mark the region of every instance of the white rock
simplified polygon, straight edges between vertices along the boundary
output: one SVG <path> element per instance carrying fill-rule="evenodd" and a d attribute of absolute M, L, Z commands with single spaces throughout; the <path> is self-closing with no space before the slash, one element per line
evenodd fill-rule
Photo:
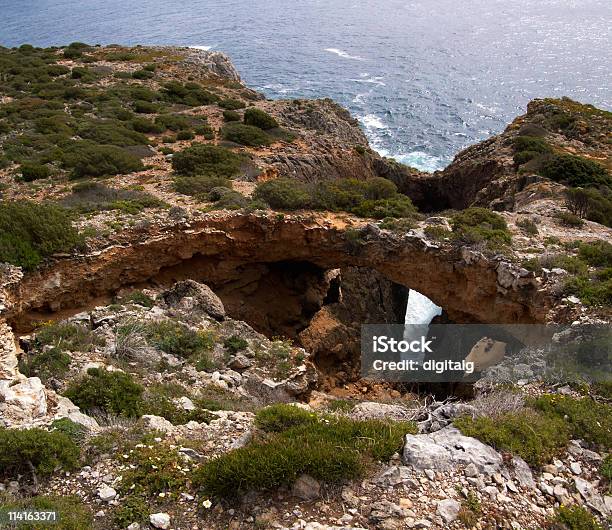
<path fill-rule="evenodd" d="M 152 526 L 159 529 L 164 530 L 168 530 L 170 527 L 170 516 L 166 513 L 161 512 L 159 513 L 155 513 L 150 515 L 149 520 Z"/>
<path fill-rule="evenodd" d="M 475 464 L 471 463 L 465 468 L 464 472 L 466 477 L 476 477 L 479 475 L 478 470 Z"/>
<path fill-rule="evenodd" d="M 437 512 L 442 518 L 446 523 L 450 523 L 454 521 L 457 517 L 461 507 L 460 503 L 452 499 L 447 499 L 437 502 Z"/>
<path fill-rule="evenodd" d="M 175 427 L 171 422 L 162 417 L 151 415 L 143 415 L 140 420 L 148 430 L 163 432 L 167 433 L 173 431 Z"/>
<path fill-rule="evenodd" d="M 128 525 L 127 530 L 140 530 L 140 524 L 136 522 L 135 522 Z"/>
<path fill-rule="evenodd" d="M 8 423 L 8 425 L 31 421 L 37 418 L 45 416 L 47 412 L 47 403 L 45 389 L 43 385 L 38 377 L 23 378 L 19 383 L 11 385 L 9 381 L 0 381 L 0 417 Z"/>
<path fill-rule="evenodd" d="M 106 485 L 101 486 L 98 491 L 98 496 L 102 501 L 107 502 L 108 502 L 114 499 L 117 495 L 117 493 L 115 489 Z"/>
<path fill-rule="evenodd" d="M 187 411 L 192 411 L 196 409 L 195 405 L 191 399 L 185 396 L 182 397 L 178 399 L 179 403 L 182 408 Z"/>
<path fill-rule="evenodd" d="M 580 463 L 578 462 L 573 462 L 570 464 L 570 468 L 573 474 L 578 475 L 579 475 L 582 473 L 582 469 Z"/>

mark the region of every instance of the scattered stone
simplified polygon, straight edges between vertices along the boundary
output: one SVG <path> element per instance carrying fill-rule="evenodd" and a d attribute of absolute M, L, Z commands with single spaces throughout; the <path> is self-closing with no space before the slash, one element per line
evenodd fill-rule
<path fill-rule="evenodd" d="M 580 463 L 578 462 L 573 462 L 570 464 L 570 468 L 573 474 L 578 475 L 579 475 L 582 473 L 582 469 Z"/>
<path fill-rule="evenodd" d="M 471 463 L 467 465 L 463 473 L 468 477 L 477 477 L 479 474 L 478 470 L 475 464 Z"/>
<path fill-rule="evenodd" d="M 162 530 L 168 530 L 170 527 L 170 516 L 166 513 L 161 512 L 159 513 L 155 513 L 150 515 L 149 520 L 151 525 L 155 528 Z"/>
<path fill-rule="evenodd" d="M 437 512 L 442 518 L 446 523 L 451 523 L 456 519 L 461 508 L 461 504 L 453 499 L 445 499 L 447 500 L 438 501 L 437 506 Z"/>
<path fill-rule="evenodd" d="M 312 501 L 320 496 L 320 489 L 321 487 L 319 482 L 308 474 L 302 474 L 295 482 L 292 487 L 292 495 L 302 500 L 308 501 Z"/>
<path fill-rule="evenodd" d="M 101 487 L 100 487 L 98 491 L 98 496 L 102 501 L 107 502 L 108 502 L 114 499 L 117 495 L 117 494 L 116 490 L 111 487 L 105 485 Z"/>

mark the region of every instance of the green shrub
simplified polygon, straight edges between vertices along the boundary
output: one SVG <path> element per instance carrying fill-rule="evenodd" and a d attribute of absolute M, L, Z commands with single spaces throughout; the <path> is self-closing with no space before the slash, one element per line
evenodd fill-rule
<path fill-rule="evenodd" d="M 40 524 L 24 522 L 20 522 L 18 526 L 19 530 L 40 530 L 50 526 L 56 530 L 85 530 L 93 528 L 93 516 L 89 507 L 80 500 L 79 496 L 64 496 L 47 495 L 30 497 L 2 503 L 2 509 L 4 512 L 9 511 L 25 511 L 56 512 L 58 515 L 58 521 L 51 525 L 47 524 Z"/>
<path fill-rule="evenodd" d="M 96 121 L 89 121 L 82 124 L 77 131 L 79 136 L 85 140 L 89 140 L 98 144 L 114 145 L 120 147 L 140 145 L 146 145 L 149 141 L 142 133 L 126 128 L 123 122 L 116 120 L 98 120 Z"/>
<path fill-rule="evenodd" d="M 506 222 L 502 216 L 485 208 L 475 207 L 470 207 L 452 216 L 451 221 L 452 230 L 455 237 L 469 243 L 475 243 L 485 241 L 493 247 L 507 245 L 511 243 L 511 236 L 507 226 Z"/>
<path fill-rule="evenodd" d="M 561 155 L 555 155 L 545 162 L 540 169 L 540 173 L 544 176 L 552 180 L 563 183 L 569 186 L 578 187 L 585 187 L 602 184 L 608 186 L 612 186 L 612 179 L 607 169 L 598 163 L 579 156 L 565 154 Z"/>
<path fill-rule="evenodd" d="M 61 204 L 67 207 L 73 208 L 81 212 L 93 212 L 111 210 L 120 210 L 126 213 L 135 214 L 147 208 L 164 207 L 165 203 L 145 192 L 137 190 L 115 188 L 111 188 L 99 182 L 81 182 L 74 185 L 71 194 L 66 196 L 61 200 Z"/>
<path fill-rule="evenodd" d="M 231 184 L 229 180 L 222 176 L 208 175 L 196 175 L 192 176 L 176 177 L 174 180 L 174 186 L 176 191 L 183 194 L 197 197 L 202 199 L 206 198 L 209 192 L 220 187 L 228 188 Z"/>
<path fill-rule="evenodd" d="M 231 353 L 236 353 L 247 348 L 249 343 L 241 337 L 233 335 L 227 338 L 226 338 L 223 344 L 226 350 L 227 350 Z"/>
<path fill-rule="evenodd" d="M 188 130 L 182 130 L 177 133 L 176 138 L 179 141 L 183 141 L 190 140 L 194 139 L 195 136 L 193 132 Z"/>
<path fill-rule="evenodd" d="M 254 107 L 250 107 L 245 111 L 244 116 L 244 124 L 257 127 L 263 130 L 268 130 L 276 128 L 279 126 L 278 122 L 270 115 L 264 111 L 260 109 Z"/>
<path fill-rule="evenodd" d="M 608 486 L 609 493 L 612 489 L 612 454 L 608 454 L 602 461 L 599 468 L 599 473 L 600 475 Z"/>
<path fill-rule="evenodd" d="M 225 125 L 221 131 L 222 137 L 226 140 L 242 145 L 255 147 L 269 145 L 272 141 L 271 137 L 261 129 L 257 127 L 240 123 L 233 122 Z"/>
<path fill-rule="evenodd" d="M 195 331 L 176 321 L 169 320 L 148 324 L 146 333 L 149 341 L 161 350 L 168 354 L 176 356 L 180 358 L 186 358 L 210 350 L 214 347 L 214 339 L 210 333 Z"/>
<path fill-rule="evenodd" d="M 579 246 L 579 257 L 585 262 L 594 267 L 612 267 L 612 244 L 603 240 L 599 240 L 594 242 L 586 243 L 581 242 Z"/>
<path fill-rule="evenodd" d="M 156 134 L 164 132 L 165 128 L 159 124 L 153 122 L 153 121 L 143 118 L 134 118 L 130 121 L 134 130 L 141 133 L 150 134 Z"/>
<path fill-rule="evenodd" d="M 571 506 L 562 506 L 556 509 L 556 512 L 549 522 L 548 528 L 552 530 L 604 530 L 586 508 L 577 505 Z"/>
<path fill-rule="evenodd" d="M 214 140 L 215 136 L 215 134 L 212 128 L 208 125 L 202 125 L 200 126 L 196 126 L 194 130 L 197 135 L 205 136 L 204 137 L 204 139 L 209 140 Z"/>
<path fill-rule="evenodd" d="M 133 107 L 135 112 L 141 114 L 153 114 L 159 111 L 159 105 L 149 101 L 142 100 L 138 100 L 133 103 Z"/>
<path fill-rule="evenodd" d="M 224 121 L 229 122 L 237 122 L 241 120 L 241 115 L 237 112 L 230 110 L 227 110 L 223 111 L 223 117 Z"/>
<path fill-rule="evenodd" d="M 306 473 L 326 483 L 335 483 L 358 477 L 363 472 L 367 459 L 386 460 L 401 447 L 404 434 L 417 431 L 414 424 L 376 421 L 355 421 L 344 418 L 319 418 L 314 414 L 286 405 L 275 405 L 259 412 L 255 422 L 270 433 L 264 441 L 257 441 L 246 447 L 232 451 L 207 462 L 196 470 L 193 477 L 195 486 L 200 488 L 204 495 L 220 498 L 233 498 L 252 490 L 268 490 L 293 483 L 300 474 Z"/>
<path fill-rule="evenodd" d="M 18 202 L 0 202 L 0 262 L 7 262 L 30 271 L 37 267 L 43 259 L 56 253 L 69 252 L 82 245 L 83 239 L 73 227 L 69 212 L 61 207 L 24 201 Z"/>
<path fill-rule="evenodd" d="M 574 277 L 568 278 L 564 285 L 564 294 L 577 296 L 586 306 L 612 306 L 612 278 L 611 269 L 608 268 L 592 276 L 585 274 Z"/>
<path fill-rule="evenodd" d="M 110 413 L 133 417 L 141 415 L 143 387 L 134 381 L 129 374 L 121 372 L 110 372 L 103 369 L 90 368 L 85 376 L 80 380 L 71 384 L 64 394 L 83 410 L 89 411 L 98 409 Z"/>
<path fill-rule="evenodd" d="M 77 444 L 81 443 L 84 439 L 87 432 L 87 428 L 80 424 L 73 421 L 68 418 L 60 418 L 52 422 L 51 427 L 52 431 L 62 433 L 66 435 Z"/>
<path fill-rule="evenodd" d="M 116 146 L 108 145 L 97 145 L 84 141 L 76 143 L 68 150 L 64 154 L 63 163 L 66 168 L 72 168 L 71 178 L 96 177 L 108 175 L 126 174 L 144 169 L 142 163 L 139 158 Z"/>
<path fill-rule="evenodd" d="M 174 132 L 177 132 L 181 130 L 189 130 L 192 126 L 192 122 L 187 116 L 178 114 L 161 114 L 155 119 L 155 123 L 165 128 Z"/>
<path fill-rule="evenodd" d="M 147 500 L 141 496 L 129 494 L 121 500 L 120 505 L 114 508 L 112 516 L 113 517 L 113 521 L 118 528 L 126 528 L 131 524 L 135 522 L 140 524 L 148 522 L 149 512 L 150 514 L 149 506 Z"/>
<path fill-rule="evenodd" d="M 169 421 L 174 425 L 183 425 L 191 421 L 195 421 L 199 423 L 209 423 L 214 417 L 207 411 L 200 408 L 193 410 L 186 410 L 181 406 L 176 404 L 170 396 L 158 388 L 148 389 L 145 394 L 143 400 L 142 414 L 148 414 L 162 417 Z"/>
<path fill-rule="evenodd" d="M 204 89 L 196 83 L 189 83 L 183 84 L 177 81 L 170 81 L 164 85 L 163 92 L 166 99 L 171 102 L 178 103 L 190 106 L 200 106 L 214 103 L 219 100 L 218 96 Z"/>
<path fill-rule="evenodd" d="M 36 331 L 34 343 L 38 348 L 48 345 L 58 348 L 63 351 L 74 351 L 89 352 L 94 350 L 96 346 L 101 346 L 105 343 L 104 339 L 96 335 L 88 328 L 82 325 L 73 323 L 63 323 L 49 323 L 42 326 Z"/>
<path fill-rule="evenodd" d="M 247 207 L 250 203 L 249 199 L 240 193 L 229 188 L 225 187 L 216 187 L 211 189 L 207 198 L 215 203 L 214 209 L 224 209 L 235 210 Z"/>
<path fill-rule="evenodd" d="M 229 110 L 236 110 L 241 109 L 246 107 L 246 104 L 242 101 L 235 99 L 230 99 L 232 98 L 228 99 L 224 99 L 222 100 L 218 103 L 220 107 Z"/>
<path fill-rule="evenodd" d="M 520 412 L 503 414 L 497 417 L 479 417 L 474 419 L 470 417 L 463 417 L 455 420 L 455 425 L 464 435 L 474 437 L 499 450 L 508 451 L 519 456 L 532 466 L 538 467 L 548 462 L 564 448 L 569 440 L 568 428 L 562 419 L 554 416 L 550 416 L 530 410 Z"/>
<path fill-rule="evenodd" d="M 514 158 L 514 163 L 518 166 L 527 162 L 545 153 L 549 153 L 553 150 L 544 139 L 540 137 L 530 136 L 517 136 L 512 143 L 515 151 Z"/>
<path fill-rule="evenodd" d="M 291 179 L 279 178 L 258 184 L 252 197 L 263 201 L 275 209 L 296 210 L 310 207 L 312 204 L 312 198 L 305 184 Z"/>
<path fill-rule="evenodd" d="M 49 167 L 43 164 L 29 163 L 24 163 L 20 166 L 21 176 L 24 181 L 29 182 L 41 179 L 48 178 L 51 174 Z"/>
<path fill-rule="evenodd" d="M 557 212 L 555 216 L 561 225 L 566 226 L 572 228 L 580 228 L 584 225 L 584 221 L 580 217 L 569 212 L 561 211 L 562 212 Z"/>
<path fill-rule="evenodd" d="M 154 73 L 151 71 L 146 69 L 142 69 L 140 70 L 134 71 L 132 74 L 132 78 L 135 79 L 141 80 L 150 79 L 154 77 Z"/>
<path fill-rule="evenodd" d="M 78 446 L 65 434 L 58 432 L 51 432 L 36 428 L 20 430 L 0 428 L 0 475 L 6 478 L 21 474 L 29 474 L 33 472 L 40 477 L 50 476 L 58 468 L 70 470 L 76 467 L 80 452 Z"/>
<path fill-rule="evenodd" d="M 612 406 L 604 403 L 599 403 L 589 398 L 578 399 L 567 396 L 547 395 L 534 400 L 532 404 L 536 409 L 551 417 L 564 420 L 569 427 L 572 437 L 582 439 L 588 442 L 601 445 L 609 449 L 612 445 Z"/>
<path fill-rule="evenodd" d="M 121 298 L 121 303 L 130 303 L 140 305 L 144 307 L 151 308 L 154 306 L 155 302 L 153 299 L 141 291 L 135 290 L 126 295 Z"/>
<path fill-rule="evenodd" d="M 22 373 L 28 377 L 38 377 L 44 382 L 51 378 L 62 378 L 68 371 L 71 361 L 70 356 L 57 347 L 54 347 L 33 355 L 22 355 L 19 362 L 19 368 Z"/>
<path fill-rule="evenodd" d="M 529 219 L 522 219 L 517 222 L 517 226 L 523 230 L 526 233 L 530 235 L 538 235 L 538 230 L 537 226 L 533 220 Z"/>
<path fill-rule="evenodd" d="M 243 158 L 230 150 L 222 147 L 202 144 L 194 144 L 180 152 L 175 153 L 172 158 L 172 166 L 175 172 L 181 175 L 194 175 L 213 176 L 227 178 L 231 178 L 239 174 L 243 162 Z"/>
<path fill-rule="evenodd" d="M 610 188 L 605 186 L 601 186 L 598 188 L 569 188 L 565 190 L 566 199 L 565 204 L 569 211 L 573 214 L 585 219 L 602 224 L 609 227 L 612 227 L 612 192 Z"/>

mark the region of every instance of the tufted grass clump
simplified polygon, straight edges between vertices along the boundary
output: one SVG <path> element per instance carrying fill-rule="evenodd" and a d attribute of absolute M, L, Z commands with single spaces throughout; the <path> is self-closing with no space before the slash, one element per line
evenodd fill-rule
<path fill-rule="evenodd" d="M 563 420 L 568 427 L 573 438 L 582 439 L 590 443 L 600 445 L 609 450 L 612 445 L 612 405 L 598 402 L 590 398 L 577 399 L 569 396 L 547 395 L 533 400 L 532 406 L 549 417 Z"/>
<path fill-rule="evenodd" d="M 256 417 L 256 424 L 266 434 L 260 439 L 246 447 L 229 452 L 200 466 L 193 474 L 194 485 L 205 495 L 217 498 L 231 499 L 253 490 L 269 490 L 292 484 L 301 474 L 306 473 L 326 483 L 336 483 L 361 476 L 369 460 L 387 460 L 395 452 L 401 449 L 403 435 L 416 432 L 415 424 L 408 423 L 373 421 L 355 421 L 344 418 L 320 417 L 313 413 L 287 405 L 274 405 L 259 412 Z"/>
<path fill-rule="evenodd" d="M 101 411 L 129 417 L 137 417 L 141 415 L 143 404 L 142 396 L 144 388 L 133 380 L 131 375 L 118 371 L 112 372 L 97 368 L 90 368 L 85 376 L 70 384 L 64 395 L 73 401 L 80 408 L 86 411 Z"/>
<path fill-rule="evenodd" d="M 454 424 L 464 435 L 474 437 L 498 450 L 507 451 L 518 455 L 533 467 L 539 467 L 547 463 L 565 447 L 569 440 L 569 429 L 562 418 L 548 415 L 528 409 L 522 411 L 506 413 L 495 417 L 462 417 L 455 420 Z"/>
<path fill-rule="evenodd" d="M 80 453 L 79 448 L 68 435 L 60 432 L 51 432 L 37 428 L 20 430 L 0 428 L 0 475 L 4 478 L 12 477 L 21 474 L 32 474 L 34 478 L 50 476 L 57 468 L 71 470 L 76 467 Z"/>
<path fill-rule="evenodd" d="M 69 252 L 83 245 L 84 239 L 72 225 L 70 212 L 58 206 L 47 204 L 39 204 L 27 201 L 13 202 L 0 202 L 0 262 L 6 262 L 22 267 L 26 270 L 32 270 L 39 266 L 44 259 L 56 253 Z"/>
<path fill-rule="evenodd" d="M 581 506 L 576 505 L 572 506 L 565 506 L 561 505 L 555 512 L 553 516 L 549 519 L 547 528 L 554 530 L 605 530 L 587 509 Z"/>
<path fill-rule="evenodd" d="M 52 525 L 44 524 L 46 525 L 24 522 L 20 522 L 18 528 L 21 530 L 39 530 L 43 528 L 53 527 L 56 530 L 84 530 L 93 528 L 93 515 L 90 508 L 77 496 L 40 495 L 37 496 L 15 499 L 5 496 L 0 497 L 0 504 L 4 512 L 9 511 L 23 511 L 30 510 L 44 512 L 56 512 L 58 515 L 58 521 Z"/>

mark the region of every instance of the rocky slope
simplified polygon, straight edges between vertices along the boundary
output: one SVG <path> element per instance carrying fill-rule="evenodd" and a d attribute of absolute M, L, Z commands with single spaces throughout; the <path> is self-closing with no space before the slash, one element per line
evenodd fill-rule
<path fill-rule="evenodd" d="M 522 324 L 607 324 L 610 316 L 610 230 L 605 211 L 610 167 L 610 114 L 569 100 L 537 100 L 504 133 L 462 152 L 445 171 L 427 175 L 383 158 L 371 150 L 355 119 L 331 100 L 269 101 L 246 86 L 225 54 L 178 48 L 99 48 L 76 43 L 60 50 L 0 49 L 0 65 L 7 85 L 0 88 L 0 251 L 8 263 L 0 264 L 0 427 L 0 504 L 11 507 L 50 503 L 63 513 L 62 528 L 541 528 L 597 528 L 610 518 L 610 387 L 560 380 L 553 385 L 540 381 L 541 351 L 507 359 L 497 373 L 519 373 L 512 390 L 485 379 L 471 389 L 473 401 L 456 403 L 451 386 L 442 389 L 451 400 L 440 402 L 416 388 L 359 379 L 360 326 L 365 323 L 403 323 L 409 289 L 420 291 L 443 308 L 443 322 Z M 572 218 L 567 193 L 579 187 L 589 190 L 588 205 Z M 603 361 L 594 353 L 584 361 L 609 377 L 603 346 Z M 38 440 L 51 433 L 40 454 L 30 447 L 29 432 Z M 290 182 L 278 195 L 262 193 L 266 184 Z M 30 221 L 39 214 L 49 230 Z M 261 197 L 284 204 L 271 209 Z M 568 521 L 581 518 L 586 526 L 572 526 Z M 197 151 L 200 143 L 218 150 Z"/>

